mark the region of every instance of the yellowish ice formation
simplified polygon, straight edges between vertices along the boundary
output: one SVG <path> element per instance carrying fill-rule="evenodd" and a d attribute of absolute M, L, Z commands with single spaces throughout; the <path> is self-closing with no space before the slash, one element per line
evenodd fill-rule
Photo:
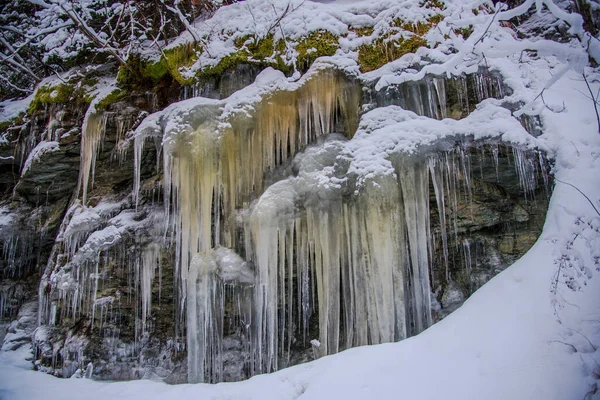
<path fill-rule="evenodd" d="M 179 320 L 186 324 L 189 382 L 222 382 L 226 367 L 223 345 L 227 304 L 234 304 L 238 314 L 237 333 L 243 340 L 247 357 L 244 364 L 248 375 L 273 371 L 292 364 L 292 348 L 312 344 L 316 355 L 327 355 L 355 346 L 396 341 L 418 333 L 432 324 L 430 270 L 433 243 L 430 228 L 430 181 L 437 204 L 447 280 L 448 274 L 448 236 L 460 196 L 470 202 L 470 165 L 463 149 L 436 156 L 388 154 L 393 173 L 358 178 L 348 171 L 341 145 L 356 132 L 360 98 L 359 86 L 332 71 L 320 71 L 294 90 L 273 91 L 242 111 L 222 115 L 217 103 L 207 102 L 178 116 L 165 135 L 165 120 L 158 123 L 162 128 L 165 205 L 176 244 L 175 272 Z M 436 78 L 427 88 L 428 117 L 446 117 L 445 82 Z M 527 158 L 517 151 L 514 157 L 523 188 L 531 191 L 535 174 Z M 145 135 L 136 136 L 134 194 L 139 191 L 142 153 Z M 311 330 L 312 316 L 318 316 L 318 339 Z"/>
<path fill-rule="evenodd" d="M 86 204 L 88 188 L 93 185 L 96 160 L 98 153 L 98 147 L 102 141 L 105 132 L 106 120 L 106 114 L 102 112 L 95 113 L 95 112 L 86 116 L 83 126 L 81 139 L 80 168 L 79 180 L 77 193 L 82 195 L 83 204 Z"/>

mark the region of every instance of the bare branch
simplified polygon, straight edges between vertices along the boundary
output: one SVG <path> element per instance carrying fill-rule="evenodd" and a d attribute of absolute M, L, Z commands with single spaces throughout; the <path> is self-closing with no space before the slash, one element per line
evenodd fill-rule
<path fill-rule="evenodd" d="M 551 340 L 553 341 L 549 341 L 549 343 L 557 343 L 562 344 L 566 346 L 571 347 L 576 354 L 578 352 L 577 348 L 573 345 L 559 340 Z"/>
<path fill-rule="evenodd" d="M 498 15 L 504 8 L 504 4 L 500 3 L 490 21 L 487 27 L 484 32 L 481 36 L 473 45 L 474 48 L 478 43 L 482 41 L 486 35 L 493 23 L 495 19 Z"/>
<path fill-rule="evenodd" d="M 184 25 L 186 29 L 190 34 L 192 37 L 196 42 L 200 42 L 201 41 L 199 36 L 196 30 L 189 22 L 178 7 L 176 3 L 174 7 L 170 6 L 166 4 L 163 0 L 163 4 L 167 10 L 168 10 L 175 14 L 178 18 Z"/>
<path fill-rule="evenodd" d="M 585 72 L 582 74 L 587 87 L 590 93 L 592 100 L 594 104 L 594 108 L 597 120 L 598 130 L 599 135 L 600 133 L 600 114 L 598 109 L 598 105 L 596 99 L 587 79 Z"/>
<path fill-rule="evenodd" d="M 563 181 L 555 177 L 554 179 L 558 182 L 565 184 L 572 187 L 585 197 L 590 204 L 598 215 L 599 216 L 600 216 L 600 212 L 596 207 L 589 197 L 578 188 L 574 185 L 570 183 Z"/>
<path fill-rule="evenodd" d="M 41 79 L 27 67 L 17 62 L 10 57 L 5 55 L 4 53 L 0 52 L 0 61 L 2 61 L 6 63 L 14 69 L 21 70 L 21 71 L 26 73 L 32 77 L 38 83 Z"/>
<path fill-rule="evenodd" d="M 0 79 L 4 81 L 6 83 L 12 88 L 18 91 L 25 93 L 30 93 L 33 91 L 29 89 L 24 89 L 17 86 L 10 81 L 12 80 L 10 80 L 1 74 L 0 75 Z"/>

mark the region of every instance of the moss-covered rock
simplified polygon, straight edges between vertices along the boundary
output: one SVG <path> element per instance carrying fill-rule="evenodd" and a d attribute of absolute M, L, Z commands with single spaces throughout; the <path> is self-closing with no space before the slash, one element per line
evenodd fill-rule
<path fill-rule="evenodd" d="M 163 52 L 163 56 L 159 62 L 178 83 L 182 85 L 188 85 L 194 82 L 194 76 L 187 76 L 182 73 L 185 69 L 191 67 L 197 60 L 203 50 L 202 46 L 194 43 L 187 43 L 174 48 L 168 49 Z M 161 68 L 157 66 L 152 67 L 157 70 Z M 154 63 L 155 65 L 159 63 Z"/>
<path fill-rule="evenodd" d="M 338 38 L 330 32 L 322 30 L 312 32 L 312 33 L 306 37 L 301 39 L 296 47 L 296 51 L 298 52 L 297 66 L 301 69 L 307 69 L 319 57 L 333 55 L 339 47 Z"/>
<path fill-rule="evenodd" d="M 81 82 L 75 83 L 68 82 L 64 83 L 61 83 L 55 86 L 41 86 L 36 90 L 34 98 L 30 104 L 28 111 L 29 115 L 36 112 L 45 105 L 56 104 L 73 104 L 77 107 L 81 106 L 85 106 L 91 102 L 92 98 Z"/>
<path fill-rule="evenodd" d="M 155 61 L 144 60 L 139 54 L 134 54 L 129 57 L 126 65 L 120 67 L 117 77 L 117 81 L 122 88 L 129 91 L 144 90 L 159 84 L 162 80 L 171 76 L 165 65 L 161 60 Z"/>
<path fill-rule="evenodd" d="M 369 45 L 364 45 L 360 47 L 358 56 L 360 69 L 363 72 L 368 72 L 379 68 L 387 63 L 397 59 L 408 53 L 414 53 L 418 48 L 427 46 L 426 40 L 416 34 L 407 38 L 402 37 L 399 39 L 387 39 L 379 38 Z"/>
<path fill-rule="evenodd" d="M 121 100 L 127 96 L 127 92 L 121 89 L 114 89 L 110 94 L 106 96 L 101 100 L 100 100 L 96 106 L 96 111 L 104 111 L 108 109 L 111 105 Z"/>
<path fill-rule="evenodd" d="M 285 73 L 291 72 L 292 66 L 285 62 L 283 56 L 286 50 L 286 46 L 285 41 L 281 40 L 275 42 L 272 33 L 266 36 L 261 38 L 254 35 L 248 35 L 235 39 L 234 43 L 238 51 L 230 54 L 221 59 L 216 65 L 202 69 L 198 74 L 199 79 L 206 79 L 221 76 L 227 71 L 231 70 L 242 64 L 254 64 L 263 67 L 269 66 L 279 70 Z"/>

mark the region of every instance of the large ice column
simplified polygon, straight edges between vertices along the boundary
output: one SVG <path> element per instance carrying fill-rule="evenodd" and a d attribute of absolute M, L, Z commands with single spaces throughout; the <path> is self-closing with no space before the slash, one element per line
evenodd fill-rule
<path fill-rule="evenodd" d="M 216 276 L 217 266 L 216 261 L 208 251 L 194 255 L 190 263 L 187 279 L 187 340 L 188 362 L 188 382 L 193 383 L 204 382 L 206 376 L 211 381 L 219 381 L 221 376 L 222 356 L 221 341 L 223 337 L 222 315 L 223 311 L 223 286 Z"/>
<path fill-rule="evenodd" d="M 173 222 L 175 226 L 177 250 L 176 277 L 179 284 L 179 295 L 181 299 L 181 307 L 185 304 L 189 266 L 193 257 L 200 253 L 211 249 L 213 242 L 213 213 L 214 196 L 218 195 L 217 181 L 218 167 L 218 147 L 219 141 L 213 125 L 202 125 L 194 133 L 171 138 L 165 145 L 164 161 L 165 165 L 165 186 L 171 188 L 173 199 Z"/>
<path fill-rule="evenodd" d="M 423 261 L 418 258 L 413 262 L 407 255 L 408 248 L 406 219 L 397 178 L 385 175 L 367 185 L 356 198 L 346 203 L 340 195 L 322 193 L 314 197 L 318 191 L 306 190 L 310 185 L 303 178 L 292 178 L 271 186 L 253 207 L 247 235 L 251 238 L 247 243 L 258 272 L 257 290 L 255 294 L 255 319 L 256 337 L 260 338 L 255 349 L 258 359 L 257 372 L 271 370 L 277 367 L 277 348 L 281 357 L 285 357 L 286 341 L 290 340 L 291 320 L 298 321 L 298 333 L 306 335 L 306 322 L 314 308 L 318 313 L 319 327 L 319 353 L 324 356 L 352 346 L 389 342 L 407 337 L 408 324 L 417 325 L 409 316 L 428 315 L 429 296 L 428 280 L 418 276 L 414 279 L 424 285 L 407 293 L 407 278 L 413 269 L 425 268 L 424 274 L 428 277 L 427 263 L 428 249 L 426 236 L 424 246 L 414 242 L 414 251 L 424 251 L 425 263 L 412 268 L 411 263 Z M 410 188 L 413 197 L 429 195 L 422 189 Z M 431 318 L 424 317 L 419 326 L 427 326 Z M 422 295 L 417 303 L 406 296 Z M 420 311 L 406 312 L 409 304 Z M 309 295 L 311 286 L 316 292 L 316 297 Z M 421 222 L 428 220 L 418 215 Z M 428 294 L 424 300 L 422 291 Z M 427 174 L 418 176 L 427 179 Z M 416 209 L 407 212 L 419 213 Z"/>
<path fill-rule="evenodd" d="M 254 276 L 253 272 L 242 258 L 230 249 L 219 247 L 214 249 L 200 252 L 193 256 L 189 266 L 187 278 L 186 306 L 188 366 L 188 379 L 189 383 L 208 382 L 218 382 L 223 380 L 224 366 L 224 351 L 223 347 L 224 329 L 224 322 L 226 310 L 226 293 L 240 319 L 236 322 L 242 330 L 251 318 L 251 314 L 248 303 L 247 289 L 254 284 Z"/>
<path fill-rule="evenodd" d="M 398 175 L 402 193 L 407 241 L 410 257 L 410 262 L 407 269 L 411 288 L 411 310 L 413 326 L 411 334 L 417 334 L 432 324 L 431 313 L 429 267 L 429 243 L 430 237 L 429 226 L 429 185 L 428 168 L 425 162 L 414 162 L 404 160 L 397 167 Z"/>
<path fill-rule="evenodd" d="M 254 260 L 257 270 L 256 282 L 254 292 L 254 303 L 255 361 L 256 372 L 269 372 L 278 369 L 279 328 L 280 324 L 278 316 L 278 308 L 286 309 L 285 285 L 286 263 L 290 261 L 286 256 L 286 247 L 288 252 L 293 252 L 293 248 L 286 246 L 286 238 L 293 247 L 294 219 L 295 204 L 297 197 L 294 178 L 273 184 L 258 201 L 249 217 L 246 242 L 248 246 L 246 250 L 248 257 Z M 285 327 L 285 322 L 281 320 L 281 328 Z"/>
<path fill-rule="evenodd" d="M 366 296 L 367 324 L 369 328 L 369 343 L 381 343 L 388 342 L 406 337 L 406 322 L 404 281 L 407 258 L 405 253 L 404 238 L 404 216 L 402 212 L 402 203 L 399 198 L 399 188 L 392 176 L 384 176 L 367 185 L 365 192 L 359 199 L 358 206 L 355 212 L 359 215 L 359 220 L 364 220 L 364 225 L 358 233 L 361 237 L 362 245 L 354 244 L 353 249 L 357 246 L 369 257 L 362 257 L 366 265 L 355 265 L 353 269 L 364 268 L 354 280 L 364 280 L 367 284 L 366 294 L 356 291 L 355 296 Z M 362 340 L 357 344 L 365 344 Z"/>
<path fill-rule="evenodd" d="M 191 348 L 190 380 L 197 381 L 205 377 L 214 382 L 219 373 L 214 365 L 216 358 L 192 349 L 198 347 L 213 348 L 218 316 L 209 313 L 207 301 L 198 302 L 197 285 L 206 282 L 204 278 L 195 283 L 190 281 L 190 273 L 200 277 L 211 276 L 205 269 L 211 265 L 206 262 L 197 262 L 191 271 L 192 260 L 215 246 L 221 245 L 235 249 L 239 246 L 238 237 L 240 222 L 236 215 L 264 192 L 265 180 L 272 171 L 288 162 L 299 151 L 318 138 L 341 128 L 350 135 L 355 131 L 360 93 L 357 86 L 348 83 L 333 71 L 320 71 L 294 90 L 272 92 L 253 105 L 251 114 L 231 114 L 226 121 L 220 120 L 215 106 L 211 111 L 203 111 L 202 107 L 175 116 L 173 121 L 156 121 L 151 130 L 164 129 L 165 136 L 163 141 L 165 205 L 171 216 L 177 245 L 176 278 L 179 296 L 179 318 L 187 317 L 188 344 Z M 253 244 L 243 250 L 261 265 L 255 296 L 256 303 L 254 364 L 257 371 L 270 371 L 278 368 L 278 350 L 291 347 L 292 314 L 290 310 L 294 303 L 289 292 L 282 287 L 291 286 L 294 263 L 294 225 L 278 216 L 270 219 L 265 217 L 253 223 L 254 231 L 264 234 L 245 238 Z M 139 190 L 141 154 L 144 139 L 142 134 L 135 144 L 135 191 Z M 204 336 L 190 335 L 190 323 L 210 330 Z M 282 303 L 288 311 L 277 314 Z M 215 296 L 224 296 L 223 292 L 216 291 Z M 278 336 L 286 337 L 287 341 L 279 341 Z M 189 307 L 197 307 L 191 315 Z M 305 329 L 308 319 L 303 315 Z M 276 220 L 277 225 L 268 225 Z"/>
<path fill-rule="evenodd" d="M 264 191 L 264 182 L 265 174 L 290 160 L 293 156 L 318 138 L 333 132 L 338 128 L 350 137 L 356 131 L 360 92 L 357 86 L 347 82 L 336 73 L 331 71 L 323 71 L 315 75 L 294 91 L 281 91 L 270 94 L 253 106 L 255 110 L 251 119 L 238 115 L 230 121 L 231 129 L 224 130 L 221 141 L 220 161 L 222 172 L 223 200 L 225 212 L 231 212 L 238 207 L 245 207 Z"/>
<path fill-rule="evenodd" d="M 331 354 L 339 351 L 340 312 L 340 274 L 342 257 L 341 252 L 341 236 L 340 232 L 341 212 L 339 204 L 334 204 L 324 209 L 307 209 L 307 226 L 309 242 L 313 244 L 311 257 L 314 261 L 314 277 L 317 289 L 317 293 L 319 317 L 320 350 L 322 354 Z"/>

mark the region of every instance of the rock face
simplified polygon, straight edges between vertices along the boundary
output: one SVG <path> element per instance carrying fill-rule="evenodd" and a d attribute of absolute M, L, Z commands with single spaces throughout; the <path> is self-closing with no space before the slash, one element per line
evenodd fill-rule
<path fill-rule="evenodd" d="M 132 131 L 154 106 L 144 95 L 124 99 L 96 116 L 96 148 L 92 144 L 91 122 L 84 123 L 85 110 L 52 106 L 37 114 L 1 148 L 0 163 L 1 204 L 0 319 L 10 325 L 4 347 L 33 341 L 36 368 L 61 377 L 87 374 L 98 380 L 159 379 L 172 383 L 240 380 L 357 345 L 404 339 L 454 311 L 474 291 L 521 256 L 535 243 L 543 225 L 550 186 L 544 155 L 494 141 L 478 141 L 462 138 L 414 157 L 399 156 L 393 160 L 398 178 L 377 180 L 360 190 L 358 183 L 347 179 L 338 188 L 324 187 L 317 180 L 324 169 L 340 180 L 351 175 L 340 159 L 340 146 L 356 133 L 359 110 L 395 105 L 435 119 L 464 117 L 485 97 L 502 97 L 505 90 L 497 77 L 481 74 L 450 80 L 432 76 L 379 94 L 372 87 L 331 71 L 293 92 L 271 94 L 245 118 L 231 120 L 231 131 L 217 141 L 211 138 L 218 106 L 203 106 L 202 111 L 190 111 L 195 131 L 178 144 L 161 143 L 167 121 L 161 120 L 159 131 L 138 135 L 135 146 Z M 239 71 L 203 88 L 187 88 L 182 97 L 200 94 L 220 99 L 251 82 L 258 71 Z M 389 281 L 390 298 L 384 290 Z"/>

